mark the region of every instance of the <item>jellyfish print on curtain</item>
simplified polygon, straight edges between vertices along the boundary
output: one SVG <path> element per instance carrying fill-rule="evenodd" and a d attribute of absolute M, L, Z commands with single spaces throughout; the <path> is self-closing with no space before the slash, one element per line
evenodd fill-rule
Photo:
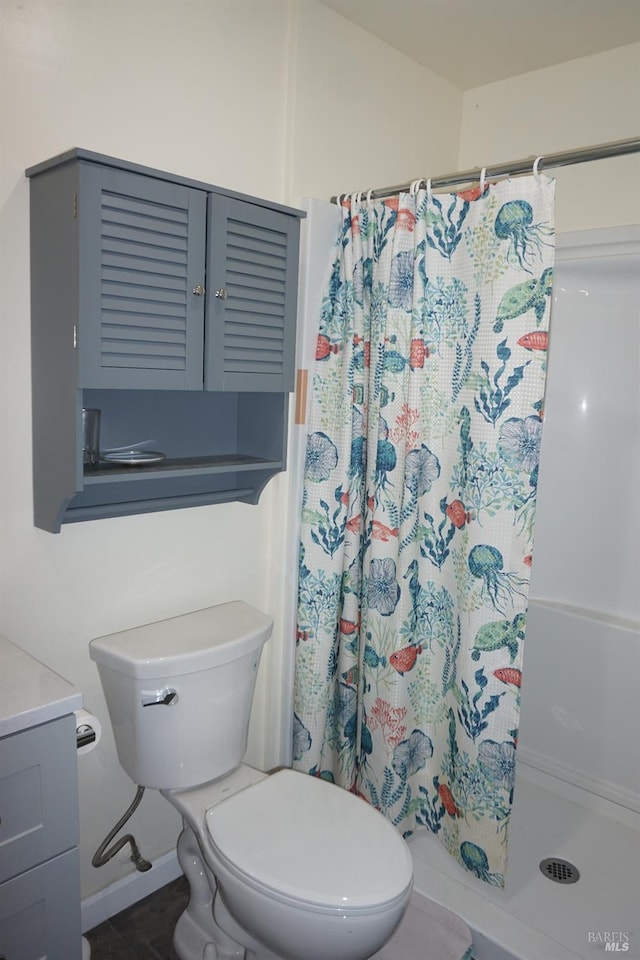
<path fill-rule="evenodd" d="M 321 314 L 307 447 L 300 553 L 294 724 L 294 764 L 297 769 L 329 779 L 367 799 L 407 836 L 419 826 L 429 828 L 464 867 L 488 883 L 503 885 L 512 797 L 544 391 L 553 259 L 553 180 L 533 175 L 458 194 L 432 196 L 421 190 L 372 203 L 354 198 L 342 202 L 342 228 Z"/>

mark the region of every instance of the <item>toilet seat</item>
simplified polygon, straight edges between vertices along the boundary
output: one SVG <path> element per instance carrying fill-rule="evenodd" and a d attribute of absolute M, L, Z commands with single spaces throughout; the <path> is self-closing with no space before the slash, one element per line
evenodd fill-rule
<path fill-rule="evenodd" d="M 412 861 L 408 849 L 392 826 L 362 799 L 325 781 L 289 770 L 281 770 L 207 809 L 205 817 L 208 839 L 226 868 L 243 882 L 273 899 L 316 912 L 339 911 L 357 914 L 391 906 L 405 897 L 412 882 Z"/>

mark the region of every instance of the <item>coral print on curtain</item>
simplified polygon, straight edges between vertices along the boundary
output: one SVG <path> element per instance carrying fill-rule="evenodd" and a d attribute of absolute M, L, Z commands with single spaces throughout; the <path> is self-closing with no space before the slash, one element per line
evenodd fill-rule
<path fill-rule="evenodd" d="M 334 781 L 368 800 L 407 836 L 419 826 L 430 829 L 467 871 L 492 884 L 503 886 L 519 719 L 520 689 L 543 408 L 553 257 L 553 180 L 530 176 L 459 194 L 429 196 L 425 190 L 374 203 L 354 200 L 342 202 L 342 228 L 320 322 L 307 451 L 300 554 L 293 760 L 296 768 Z"/>

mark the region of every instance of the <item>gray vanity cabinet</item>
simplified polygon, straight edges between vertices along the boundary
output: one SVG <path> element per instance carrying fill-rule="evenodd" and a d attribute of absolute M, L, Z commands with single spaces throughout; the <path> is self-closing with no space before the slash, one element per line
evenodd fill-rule
<path fill-rule="evenodd" d="M 285 467 L 288 393 L 293 389 L 300 211 L 76 148 L 26 171 L 31 183 L 31 276 L 34 523 L 43 529 L 58 533 L 61 523 L 235 500 L 256 503 L 267 480 Z M 82 460 L 82 407 L 101 410 L 101 449 L 133 447 L 144 440 L 167 458 L 151 464 L 101 463 L 85 470 Z"/>
<path fill-rule="evenodd" d="M 78 841 L 78 801 L 75 724 L 73 714 L 0 738 L 0 956 L 12 960 L 80 960 L 81 952 Z"/>

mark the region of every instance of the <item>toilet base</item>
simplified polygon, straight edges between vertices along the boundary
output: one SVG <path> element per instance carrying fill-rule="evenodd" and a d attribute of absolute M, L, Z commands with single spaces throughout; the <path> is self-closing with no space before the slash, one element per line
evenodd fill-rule
<path fill-rule="evenodd" d="M 178 860 L 189 885 L 189 901 L 186 908 L 179 918 L 173 936 L 174 947 L 181 960 L 282 960 L 240 928 L 228 912 L 216 888 L 216 881 L 205 862 L 195 835 L 189 826 L 185 826 L 179 838 L 177 849 Z"/>
<path fill-rule="evenodd" d="M 281 956 L 276 954 L 250 936 L 247 931 L 241 928 L 230 914 L 219 892 L 215 896 L 214 909 L 214 918 L 219 927 L 239 943 L 245 944 L 244 960 L 284 960 Z"/>

